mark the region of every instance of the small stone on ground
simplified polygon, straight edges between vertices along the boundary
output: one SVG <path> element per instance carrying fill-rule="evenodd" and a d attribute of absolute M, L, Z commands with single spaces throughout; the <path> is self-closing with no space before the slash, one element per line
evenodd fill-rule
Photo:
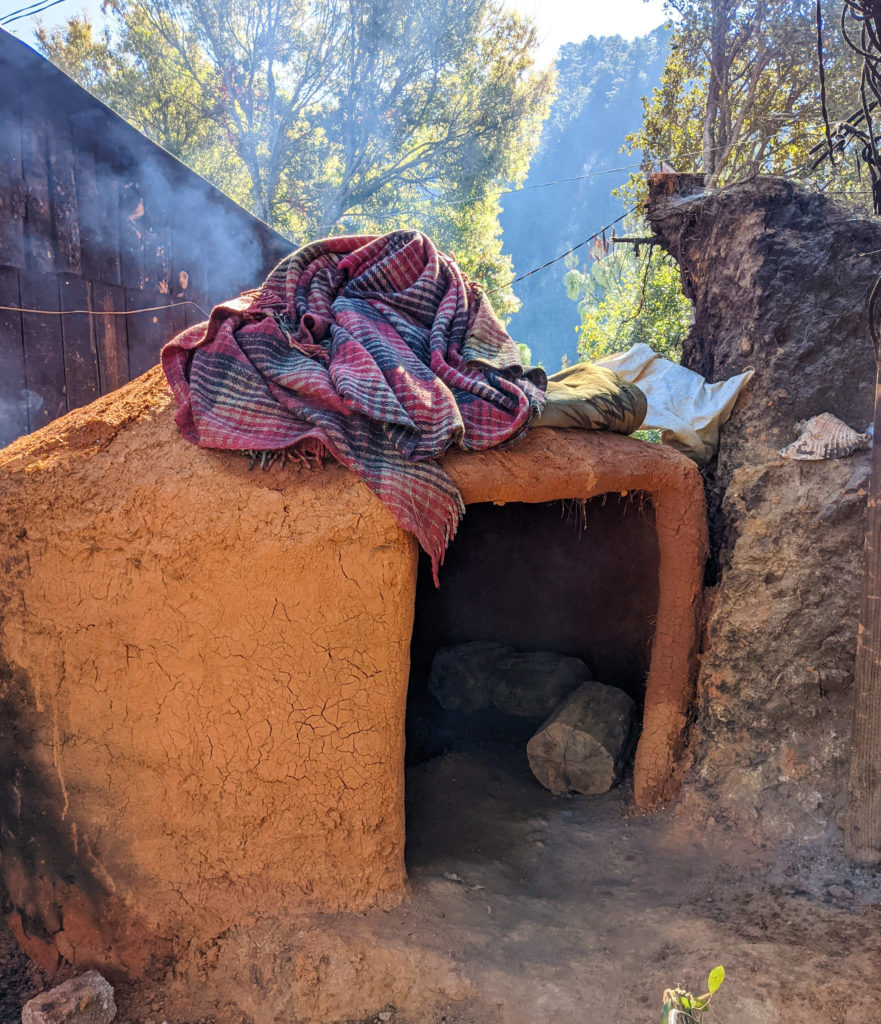
<path fill-rule="evenodd" d="M 22 1011 L 22 1024 L 109 1024 L 115 1018 L 117 1010 L 112 987 L 98 971 L 91 970 L 35 997 L 26 1003 Z"/>

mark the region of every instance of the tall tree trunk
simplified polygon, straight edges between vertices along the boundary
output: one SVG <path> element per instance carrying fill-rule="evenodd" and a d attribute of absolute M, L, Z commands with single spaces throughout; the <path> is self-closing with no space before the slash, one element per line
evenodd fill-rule
<path fill-rule="evenodd" d="M 723 88 L 728 79 L 726 44 L 729 26 L 728 0 L 713 0 L 712 7 L 711 46 L 711 55 L 706 103 L 704 115 L 702 149 L 702 170 L 708 182 L 712 180 L 718 167 L 719 155 L 724 149 L 728 139 L 721 138 L 722 128 L 720 121 L 720 106 L 723 99 Z"/>
<path fill-rule="evenodd" d="M 865 545 L 866 567 L 861 603 L 855 674 L 853 726 L 851 744 L 850 779 L 845 831 L 845 848 L 849 857 L 858 864 L 869 866 L 881 864 L 881 361 L 876 370 L 874 427 L 875 433 L 871 459 L 871 475 L 869 488 L 867 533 Z"/>

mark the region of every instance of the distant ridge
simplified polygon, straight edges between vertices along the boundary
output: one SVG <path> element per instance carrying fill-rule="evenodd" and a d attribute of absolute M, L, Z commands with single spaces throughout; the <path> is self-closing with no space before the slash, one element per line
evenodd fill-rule
<path fill-rule="evenodd" d="M 558 93 L 544 126 L 540 146 L 531 164 L 526 186 L 639 162 L 637 155 L 629 157 L 619 151 L 627 133 L 637 130 L 642 121 L 642 98 L 658 85 L 669 46 L 670 30 L 662 27 L 629 43 L 619 36 L 588 39 L 562 46 L 557 55 Z M 513 255 L 516 275 L 523 274 L 585 238 L 599 226 L 610 221 L 623 212 L 623 206 L 610 192 L 628 178 L 627 170 L 504 195 L 502 219 L 505 249 Z M 550 373 L 559 369 L 563 355 L 575 361 L 578 317 L 575 303 L 567 298 L 563 284 L 566 267 L 560 263 L 514 287 L 523 305 L 507 328 L 515 339 L 530 346 L 534 362 L 541 362 Z"/>

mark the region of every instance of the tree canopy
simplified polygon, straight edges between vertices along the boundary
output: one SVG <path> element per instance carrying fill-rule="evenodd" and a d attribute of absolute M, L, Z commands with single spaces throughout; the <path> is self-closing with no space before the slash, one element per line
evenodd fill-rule
<path fill-rule="evenodd" d="M 645 100 L 642 128 L 626 137 L 630 151 L 642 149 L 645 169 L 657 169 L 662 161 L 679 171 L 702 171 L 711 187 L 765 173 L 783 174 L 867 206 L 871 184 L 860 176 L 851 155 L 820 161 L 825 135 L 821 98 L 815 0 L 667 0 L 668 10 L 676 16 L 659 86 Z M 590 359 L 644 340 L 661 353 L 676 359 L 688 325 L 688 304 L 681 293 L 677 267 L 658 250 L 644 249 L 640 257 L 615 247 L 611 252 L 595 251 L 586 266 L 571 265 L 566 280 L 569 297 L 579 304 L 579 355 Z M 832 125 L 849 117 L 856 109 L 855 86 L 860 74 L 858 59 L 842 38 L 837 4 L 822 29 L 827 107 Z M 645 177 L 639 173 L 619 193 L 630 204 L 644 197 Z M 634 222 L 629 233 L 646 235 L 646 226 Z"/>
<path fill-rule="evenodd" d="M 642 128 L 627 138 L 631 149 L 639 148 L 655 166 L 661 159 L 680 171 L 702 171 L 711 186 L 763 173 L 786 174 L 857 197 L 864 192 L 851 161 L 826 162 L 812 172 L 811 150 L 824 139 L 814 0 L 667 0 L 668 10 L 678 15 L 660 85 L 646 101 Z M 824 27 L 824 57 L 829 115 L 833 121 L 846 118 L 854 109 L 853 83 L 860 77 L 855 57 L 841 36 L 837 7 Z"/>
<path fill-rule="evenodd" d="M 672 259 L 656 247 L 647 247 L 638 253 L 628 244 L 604 244 L 598 239 L 592 248 L 587 265 L 582 268 L 572 259 L 565 280 L 568 297 L 577 303 L 581 322 L 579 329 L 578 354 L 580 359 L 595 360 L 643 342 L 664 357 L 678 362 L 681 357 L 681 345 L 690 324 L 691 305 L 681 291 L 679 269 Z M 626 229 L 628 233 L 635 226 L 631 222 Z"/>
<path fill-rule="evenodd" d="M 428 231 L 442 247 L 454 249 L 466 271 L 492 289 L 503 289 L 495 302 L 503 312 L 514 307 L 513 295 L 503 290 L 512 275 L 510 261 L 501 251 L 497 193 L 523 180 L 553 93 L 553 72 L 535 70 L 536 31 L 532 23 L 491 0 L 247 0 L 105 0 L 114 27 L 100 36 L 84 17 L 70 19 L 62 29 L 37 33 L 41 49 L 54 63 L 252 211 L 299 242 L 325 234 L 388 230 L 405 224 Z"/>

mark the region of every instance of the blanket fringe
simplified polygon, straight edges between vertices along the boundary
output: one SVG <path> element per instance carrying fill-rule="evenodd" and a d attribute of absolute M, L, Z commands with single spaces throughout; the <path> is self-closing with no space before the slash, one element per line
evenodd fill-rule
<path fill-rule="evenodd" d="M 322 468 L 328 454 L 325 446 L 316 439 L 307 439 L 289 447 L 280 449 L 242 449 L 241 454 L 249 459 L 248 471 L 253 470 L 258 464 L 263 471 L 267 470 L 274 464 L 283 467 L 286 461 L 294 462 L 306 469 Z"/>
<path fill-rule="evenodd" d="M 450 543 L 456 535 L 459 526 L 465 514 L 465 504 L 458 490 L 455 495 L 455 508 L 450 517 L 443 523 L 442 541 L 438 542 L 438 538 L 417 537 L 429 555 L 431 562 L 433 582 L 436 588 L 440 588 L 439 575 L 440 567 L 444 564 L 446 553 Z M 405 528 L 415 533 L 415 529 L 411 526 L 404 524 L 400 524 Z"/>

